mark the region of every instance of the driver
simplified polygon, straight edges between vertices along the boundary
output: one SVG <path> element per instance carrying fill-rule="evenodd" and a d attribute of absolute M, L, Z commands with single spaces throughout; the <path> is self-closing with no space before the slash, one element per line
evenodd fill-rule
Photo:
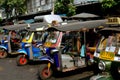
<path fill-rule="evenodd" d="M 20 41 L 19 37 L 18 37 L 16 32 L 14 31 L 9 32 L 11 33 L 11 41 L 14 45 L 14 47 L 18 47 L 20 42 Z"/>
<path fill-rule="evenodd" d="M 56 34 L 57 33 L 54 32 L 50 33 L 49 39 L 51 39 L 49 41 L 53 43 L 57 42 L 56 41 Z"/>

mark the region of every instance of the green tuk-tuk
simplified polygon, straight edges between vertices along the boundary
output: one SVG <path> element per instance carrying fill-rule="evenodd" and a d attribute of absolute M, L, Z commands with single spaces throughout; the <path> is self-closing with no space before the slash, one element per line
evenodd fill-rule
<path fill-rule="evenodd" d="M 108 22 L 106 24 L 109 26 L 105 28 L 104 28 L 97 32 L 101 34 L 101 37 L 97 45 L 94 55 L 94 62 L 95 62 L 99 72 L 107 72 L 111 74 L 109 75 L 112 75 L 115 80 L 119 80 L 120 78 L 120 18 L 118 17 L 110 17 L 112 18 L 108 18 Z"/>

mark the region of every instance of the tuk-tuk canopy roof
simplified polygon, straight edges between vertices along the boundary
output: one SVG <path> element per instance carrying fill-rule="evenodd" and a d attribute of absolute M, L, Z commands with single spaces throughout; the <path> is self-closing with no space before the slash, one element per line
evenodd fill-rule
<path fill-rule="evenodd" d="M 71 17 L 74 18 L 95 18 L 100 16 L 94 14 L 88 13 L 83 13 L 85 12 L 78 14 L 77 14 Z"/>
<path fill-rule="evenodd" d="M 67 23 L 69 24 L 59 26 L 57 27 L 51 27 L 47 29 L 49 30 L 53 29 L 51 30 L 65 31 L 79 31 L 84 29 L 88 29 L 97 28 L 100 26 L 106 26 L 106 24 L 107 20 L 105 19 L 103 20 L 94 20 L 81 22 Z"/>
<path fill-rule="evenodd" d="M 3 26 L 2 29 L 13 30 L 20 30 L 29 28 L 31 30 L 36 30 L 34 29 L 38 28 L 42 26 L 46 26 L 48 24 L 44 22 L 41 23 L 37 23 L 29 24 L 19 24 L 6 26 Z"/>
<path fill-rule="evenodd" d="M 1 29 L 14 30 L 25 29 L 23 28 L 27 27 L 27 24 L 17 24 L 15 25 L 8 25 L 1 27 Z"/>
<path fill-rule="evenodd" d="M 107 28 L 104 28 L 97 32 L 102 34 L 111 33 L 120 33 L 120 27 L 111 27 Z"/>
<path fill-rule="evenodd" d="M 41 24 L 41 25 L 33 27 L 28 28 L 25 30 L 31 31 L 35 31 L 33 32 L 38 31 L 45 31 L 48 27 L 48 25 L 46 24 Z"/>
<path fill-rule="evenodd" d="M 42 28 L 45 29 L 49 26 L 48 25 L 46 22 L 41 22 L 43 23 L 38 23 L 30 24 L 30 28 L 26 29 L 29 30 L 34 31 L 38 30 L 38 27 L 40 31 Z M 41 29 L 40 30 L 40 28 L 41 28 Z"/>

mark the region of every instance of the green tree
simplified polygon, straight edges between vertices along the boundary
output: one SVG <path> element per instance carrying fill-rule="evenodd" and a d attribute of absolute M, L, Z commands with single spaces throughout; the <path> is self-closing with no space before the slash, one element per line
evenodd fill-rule
<path fill-rule="evenodd" d="M 115 15 L 120 13 L 120 5 L 119 7 L 120 3 L 120 0 L 102 0 L 101 2 L 103 10 L 107 16 L 113 15 L 114 14 Z"/>
<path fill-rule="evenodd" d="M 0 16 L 0 21 L 1 23 L 2 19 Z"/>
<path fill-rule="evenodd" d="M 7 19 L 10 18 L 11 18 L 12 14 L 13 9 L 14 10 L 14 14 L 16 14 L 13 16 L 17 16 L 21 14 L 25 13 L 26 9 L 26 3 L 25 5 L 26 0 L 0 0 L 0 6 L 5 9 L 6 15 L 7 13 Z"/>
<path fill-rule="evenodd" d="M 114 0 L 102 0 L 102 6 L 104 9 L 111 8 L 116 5 L 117 5 L 117 2 Z"/>
<path fill-rule="evenodd" d="M 55 4 L 55 13 L 60 14 L 66 14 L 67 16 L 71 16 L 76 14 L 76 8 L 73 4 L 73 0 L 57 0 L 57 2 Z"/>

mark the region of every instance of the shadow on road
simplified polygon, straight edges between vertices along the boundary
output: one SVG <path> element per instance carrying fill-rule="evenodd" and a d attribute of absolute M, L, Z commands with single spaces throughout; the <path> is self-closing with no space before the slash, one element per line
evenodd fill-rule
<path fill-rule="evenodd" d="M 91 70 L 88 70 L 87 68 L 81 68 L 81 69 L 73 70 L 74 71 L 64 72 L 63 74 L 62 72 L 59 72 L 60 73 L 54 74 L 54 77 L 59 79 L 59 78 L 66 78 L 67 80 L 68 78 L 65 77 L 71 77 L 71 78 L 69 78 L 70 79 L 72 80 L 74 79 L 74 80 L 89 80 L 90 77 L 94 74 L 85 73 L 85 72 L 92 72 Z M 65 80 L 65 79 L 62 79 Z M 71 76 L 72 76 L 72 77 Z M 77 77 L 77 78 L 76 78 Z"/>
<path fill-rule="evenodd" d="M 53 75 L 57 78 L 62 77 L 73 76 L 71 75 L 81 74 L 86 71 L 88 70 L 85 68 L 81 68 L 83 69 L 79 69 L 67 72 L 59 72 Z"/>

